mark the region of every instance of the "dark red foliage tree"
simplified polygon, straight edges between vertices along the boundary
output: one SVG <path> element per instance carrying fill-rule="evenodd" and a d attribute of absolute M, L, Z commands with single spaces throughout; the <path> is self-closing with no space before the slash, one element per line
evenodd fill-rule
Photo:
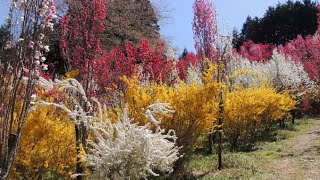
<path fill-rule="evenodd" d="M 174 68 L 172 60 L 168 60 L 165 55 L 164 51 L 164 47 L 162 43 L 156 46 L 156 48 L 152 48 L 148 40 L 141 40 L 140 43 L 139 48 L 134 47 L 134 45 L 128 42 L 125 45 L 125 50 L 119 47 L 114 48 L 108 52 L 104 52 L 102 56 L 95 61 L 94 68 L 94 80 L 97 86 L 96 90 L 98 95 L 101 96 L 107 95 L 111 93 L 116 89 L 122 92 L 124 91 L 124 84 L 120 78 L 124 76 L 131 77 L 134 75 L 139 75 L 140 80 L 143 81 L 147 80 L 150 81 L 155 81 L 159 83 L 171 83 L 176 79 L 172 76 L 172 72 Z"/>

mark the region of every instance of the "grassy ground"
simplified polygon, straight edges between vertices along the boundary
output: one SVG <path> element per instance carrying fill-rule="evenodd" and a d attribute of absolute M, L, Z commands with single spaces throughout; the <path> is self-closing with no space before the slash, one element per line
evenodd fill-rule
<path fill-rule="evenodd" d="M 187 171 L 191 173 L 197 179 L 278 179 L 319 179 L 320 175 L 320 120 L 309 119 L 307 120 L 298 120 L 294 126 L 289 124 L 285 129 L 277 130 L 275 141 L 271 142 L 263 142 L 256 146 L 256 150 L 251 152 L 236 152 L 234 153 L 226 151 L 223 155 L 223 161 L 224 169 L 220 171 L 216 170 L 217 162 L 217 156 L 215 155 L 194 154 L 190 159 L 186 166 Z"/>

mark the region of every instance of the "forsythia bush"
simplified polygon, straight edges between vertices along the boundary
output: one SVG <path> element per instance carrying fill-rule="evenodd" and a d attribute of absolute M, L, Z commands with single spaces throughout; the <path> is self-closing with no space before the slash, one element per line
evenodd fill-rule
<path fill-rule="evenodd" d="M 213 77 L 217 67 L 209 64 L 209 68 L 204 74 L 202 78 L 202 82 L 188 84 L 181 82 L 175 87 L 171 87 L 154 83 L 141 85 L 136 79 L 123 79 L 127 84 L 127 90 L 125 96 L 125 100 L 129 105 L 129 110 L 133 119 L 140 119 L 139 123 L 144 124 L 146 123 L 140 110 L 157 101 L 170 103 L 176 111 L 171 119 L 164 119 L 161 126 L 165 129 L 174 129 L 178 137 L 178 145 L 183 146 L 182 153 L 189 152 L 199 136 L 209 132 L 215 125 L 215 121 L 218 117 L 218 101 L 217 96 L 219 88 L 225 88 L 226 86 L 220 84 L 215 81 Z M 276 121 L 285 117 L 289 111 L 295 108 L 296 102 L 293 97 L 287 92 L 281 93 L 277 93 L 276 89 L 265 85 L 261 85 L 257 87 L 247 88 L 237 88 L 230 92 L 226 92 L 224 96 L 224 134 L 227 140 L 230 144 L 232 148 L 236 147 L 238 143 L 246 143 L 247 140 L 257 141 L 256 136 L 258 131 L 263 131 L 267 128 L 272 126 Z"/>
<path fill-rule="evenodd" d="M 18 153 L 14 163 L 13 171 L 10 178 L 17 179 L 21 178 L 26 179 L 39 179 L 48 178 L 69 177 L 69 173 L 74 172 L 74 169 L 76 162 L 75 133 L 73 124 L 65 113 L 57 108 L 49 106 L 47 106 L 34 111 L 29 114 L 25 123 Z M 51 98 L 45 98 L 48 100 Z"/>
<path fill-rule="evenodd" d="M 211 130 L 214 125 L 218 112 L 218 104 L 216 99 L 218 91 L 218 89 L 222 86 L 214 81 L 204 81 L 204 84 L 198 84 L 194 83 L 190 85 L 182 82 L 179 83 L 178 87 L 172 87 L 162 84 L 150 83 L 149 85 L 139 86 L 139 83 L 137 79 L 128 79 L 124 78 L 124 80 L 127 84 L 127 90 L 125 96 L 125 102 L 128 103 L 129 109 L 129 116 L 134 118 L 134 120 L 140 120 L 139 124 L 146 124 L 147 122 L 141 109 L 146 109 L 147 106 L 156 102 L 166 102 L 170 104 L 175 111 L 171 118 L 162 118 L 161 121 L 162 122 L 161 127 L 164 129 L 173 129 L 176 133 L 178 138 L 177 143 L 180 148 L 182 145 L 181 153 L 186 153 L 190 151 L 197 138 L 201 135 Z M 213 75 L 209 73 L 204 76 L 207 76 Z"/>
<path fill-rule="evenodd" d="M 296 102 L 292 96 L 288 92 L 281 93 L 277 93 L 275 89 L 270 87 L 262 87 L 248 88 L 244 88 L 236 90 L 226 94 L 225 108 L 225 112 L 224 133 L 227 139 L 230 143 L 232 149 L 237 148 L 238 143 L 251 143 L 249 141 L 257 141 L 258 139 L 259 131 L 264 131 L 274 122 L 283 118 L 287 115 L 289 111 L 295 108 Z"/>

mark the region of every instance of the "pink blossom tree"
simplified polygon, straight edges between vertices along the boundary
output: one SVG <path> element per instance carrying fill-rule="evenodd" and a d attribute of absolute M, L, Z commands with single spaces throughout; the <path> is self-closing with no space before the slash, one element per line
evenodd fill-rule
<path fill-rule="evenodd" d="M 193 26 L 193 30 L 195 43 L 195 48 L 199 57 L 200 57 L 203 62 L 204 58 L 208 58 L 212 61 L 213 61 L 215 52 L 214 45 L 215 41 L 217 37 L 217 28 L 216 11 L 214 8 L 212 3 L 208 0 L 195 0 L 193 7 L 194 16 L 192 26 Z"/>
<path fill-rule="evenodd" d="M 292 60 L 300 62 L 304 66 L 305 70 L 308 74 L 311 79 L 319 83 L 320 79 L 320 38 L 316 35 L 314 36 L 310 36 L 305 38 L 305 40 L 302 36 L 298 36 L 295 40 L 290 41 L 287 45 L 283 47 L 283 53 L 288 56 L 291 56 Z"/>

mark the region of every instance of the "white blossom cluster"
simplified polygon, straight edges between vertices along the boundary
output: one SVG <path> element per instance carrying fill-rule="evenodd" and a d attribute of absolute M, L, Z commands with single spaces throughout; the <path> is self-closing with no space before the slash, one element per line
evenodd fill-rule
<path fill-rule="evenodd" d="M 164 130 L 158 129 L 155 133 L 146 126 L 138 126 L 137 124 L 133 124 L 128 116 L 127 110 L 125 109 L 122 119 L 120 119 L 113 125 L 109 120 L 93 123 L 90 128 L 94 133 L 96 139 L 92 141 L 88 141 L 89 147 L 91 153 L 84 155 L 85 159 L 86 159 L 95 166 L 95 171 L 91 177 L 98 179 L 108 177 L 114 179 L 121 178 L 130 179 L 136 179 L 145 178 L 151 175 L 154 176 L 160 176 L 155 172 L 172 172 L 173 163 L 179 158 L 178 153 L 179 148 L 174 144 L 177 138 L 173 130 L 166 133 Z M 155 111 L 161 112 L 165 114 L 172 111 L 167 109 L 167 104 L 158 103 L 149 106 L 145 114 L 148 119 L 154 124 L 156 125 L 160 122 L 155 119 L 153 115 Z"/>
<path fill-rule="evenodd" d="M 193 83 L 197 84 L 201 84 L 203 83 L 202 80 L 202 73 L 200 67 L 198 66 L 192 67 L 194 66 L 189 66 L 187 70 L 187 77 L 186 81 L 188 85 L 191 85 Z"/>
<path fill-rule="evenodd" d="M 231 75 L 232 73 L 236 73 L 240 74 L 232 79 L 235 84 L 241 84 L 247 86 L 252 86 L 259 85 L 263 81 L 267 81 L 272 85 L 276 87 L 281 88 L 296 89 L 302 86 L 312 87 L 314 83 L 308 76 L 308 75 L 304 69 L 303 65 L 297 62 L 291 60 L 291 58 L 287 58 L 274 50 L 272 57 L 269 61 L 265 62 L 253 62 L 241 57 L 237 56 L 232 57 L 230 61 L 228 67 Z"/>
<path fill-rule="evenodd" d="M 78 125 L 82 123 L 86 126 L 91 121 L 95 120 L 97 118 L 93 116 L 88 115 L 93 111 L 92 106 L 90 102 L 87 98 L 84 90 L 81 84 L 75 79 L 70 78 L 66 80 L 62 80 L 62 81 L 56 79 L 54 82 L 50 80 L 46 80 L 45 78 L 39 78 L 36 83 L 39 86 L 44 89 L 49 90 L 55 89 L 56 90 L 61 91 L 59 90 L 63 90 L 67 93 L 66 97 L 69 101 L 73 101 L 73 103 L 72 107 L 68 107 L 64 102 L 55 103 L 57 102 L 47 102 L 40 100 L 38 104 L 29 110 L 33 111 L 40 108 L 44 106 L 54 106 L 59 108 L 65 111 L 74 123 Z M 85 107 L 82 107 L 78 101 L 76 101 L 76 96 L 79 96 L 84 103 Z M 37 97 L 33 96 L 31 103 L 36 105 L 36 98 Z M 88 110 L 89 111 L 85 111 L 84 108 Z"/>

